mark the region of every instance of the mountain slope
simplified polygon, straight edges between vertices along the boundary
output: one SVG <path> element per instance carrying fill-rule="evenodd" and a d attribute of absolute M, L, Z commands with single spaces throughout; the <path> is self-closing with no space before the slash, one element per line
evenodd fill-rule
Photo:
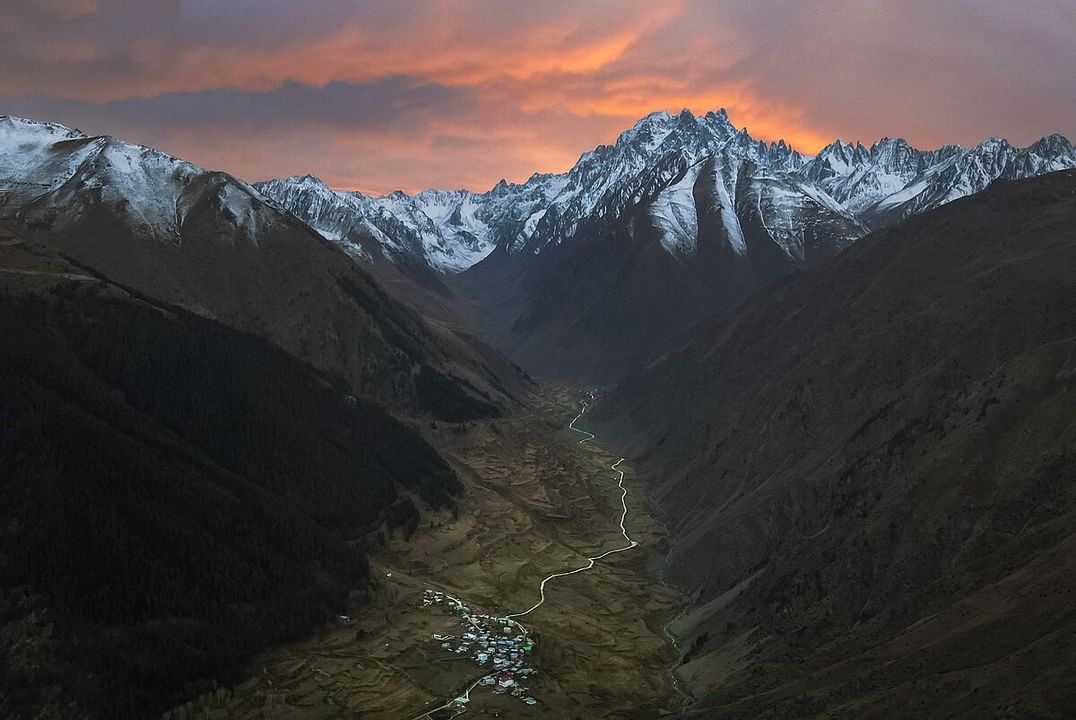
<path fill-rule="evenodd" d="M 438 508 L 451 505 L 462 488 L 455 474 L 417 433 L 368 401 L 354 398 L 344 382 L 316 371 L 264 340 L 179 309 L 146 301 L 18 237 L 0 236 L 0 255 L 0 528 L 0 716 L 7 718 L 149 717 L 238 676 L 244 663 L 265 647 L 298 638 L 359 601 L 370 580 L 364 550 L 367 536 L 385 526 L 412 531 L 419 521 L 415 499 Z"/>
<path fill-rule="evenodd" d="M 1076 276 L 1076 172 L 1061 172 L 1022 182 L 997 182 L 985 191 L 874 234 L 838 255 L 832 263 L 747 300 L 733 320 L 718 316 L 701 323 L 672 350 L 618 386 L 595 416 L 623 447 L 633 447 L 659 483 L 654 492 L 671 525 L 671 572 L 694 596 L 693 608 L 674 628 L 692 649 L 682 673 L 700 698 L 692 717 L 795 717 L 836 713 L 859 717 L 1064 717 L 1076 698 L 1073 680 L 1062 672 L 1028 674 L 1027 668 L 1063 668 L 1074 663 L 1073 544 L 1076 540 Z"/>
<path fill-rule="evenodd" d="M 14 224 L 25 238 L 39 242 L 91 272 L 99 272 L 121 285 L 271 340 L 293 354 L 346 379 L 358 393 L 409 412 L 440 412 L 421 396 L 415 382 L 419 370 L 445 377 L 457 409 L 469 404 L 468 417 L 487 416 L 507 401 L 509 379 L 493 373 L 482 351 L 447 332 L 427 326 L 421 319 L 388 297 L 364 269 L 293 216 L 270 205 L 252 187 L 224 173 L 208 172 L 149 148 L 130 145 L 108 137 L 88 137 L 64 127 L 0 117 L 0 218 Z"/>

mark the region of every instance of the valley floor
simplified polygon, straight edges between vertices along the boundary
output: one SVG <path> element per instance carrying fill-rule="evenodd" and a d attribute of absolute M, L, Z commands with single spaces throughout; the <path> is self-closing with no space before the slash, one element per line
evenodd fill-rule
<path fill-rule="evenodd" d="M 520 613 L 539 601 L 539 584 L 546 575 L 586 565 L 587 558 L 625 544 L 618 522 L 622 511 L 618 474 L 609 469 L 616 460 L 596 443 L 579 444 L 580 435 L 566 428 L 578 410 L 577 393 L 561 390 L 547 393 L 542 410 L 533 415 L 461 426 L 441 425 L 427 430 L 431 440 L 453 463 L 467 487 L 458 514 L 428 515 L 411 541 L 394 538 L 373 558 L 379 586 L 351 624 L 342 624 L 306 641 L 268 653 L 253 665 L 247 682 L 173 713 L 177 718 L 194 709 L 200 718 L 331 718 L 359 716 L 373 720 L 407 720 L 450 701 L 491 669 L 478 667 L 470 656 L 443 649 L 433 635 L 459 633 L 459 618 L 447 608 L 422 606 L 426 589 L 441 590 L 491 614 Z M 649 717 L 677 708 L 679 698 L 668 673 L 677 656 L 662 630 L 678 607 L 678 598 L 658 581 L 664 539 L 661 528 L 649 513 L 642 484 L 624 464 L 627 494 L 626 530 L 640 545 L 628 552 L 608 555 L 590 571 L 555 579 L 546 586 L 547 602 L 522 620 L 538 641 L 532 664 L 539 671 L 526 683 L 537 704 L 530 707 L 509 694 L 497 695 L 486 685 L 474 688 L 466 715 L 592 719 Z M 455 710 L 443 710 L 433 718 L 451 717 Z"/>

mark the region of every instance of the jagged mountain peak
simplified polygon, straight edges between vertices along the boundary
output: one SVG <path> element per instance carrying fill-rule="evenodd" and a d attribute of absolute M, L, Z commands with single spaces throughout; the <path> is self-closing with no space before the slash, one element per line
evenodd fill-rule
<path fill-rule="evenodd" d="M 312 174 L 306 174 L 302 175 L 295 175 L 280 179 L 268 180 L 257 184 L 260 185 L 268 185 L 275 184 L 283 186 L 288 186 L 297 190 L 301 190 L 317 192 L 323 194 L 335 194 L 337 191 L 332 188 L 326 183 L 318 177 Z"/>
<path fill-rule="evenodd" d="M 831 158 L 838 158 L 846 162 L 851 160 L 855 153 L 857 146 L 838 138 L 821 149 L 818 153 L 816 157 L 820 159 Z"/>
<path fill-rule="evenodd" d="M 619 135 L 613 147 L 618 150 L 629 149 L 633 150 L 640 149 L 645 152 L 647 148 L 657 147 L 673 130 L 675 118 L 666 111 L 662 110 L 650 114 L 639 121 L 632 127 Z"/>
<path fill-rule="evenodd" d="M 701 135 L 724 140 L 736 134 L 738 130 L 731 124 L 725 109 L 696 116 L 689 108 L 684 108 L 674 115 L 666 110 L 656 111 L 644 117 L 627 130 L 621 133 L 612 146 L 600 146 L 596 150 L 612 148 L 632 150 L 642 148 L 642 152 L 650 152 L 678 139 L 695 137 Z M 746 130 L 741 133 L 747 135 Z"/>

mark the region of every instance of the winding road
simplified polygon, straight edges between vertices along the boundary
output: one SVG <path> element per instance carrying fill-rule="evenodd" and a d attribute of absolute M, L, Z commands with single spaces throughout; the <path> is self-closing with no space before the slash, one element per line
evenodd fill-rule
<path fill-rule="evenodd" d="M 584 572 L 593 568 L 598 561 L 610 555 L 627 551 L 637 546 L 638 542 L 630 537 L 625 526 L 628 511 L 626 500 L 628 492 L 624 484 L 625 472 L 617 467 L 626 459 L 622 457 L 609 467 L 619 474 L 618 486 L 621 491 L 621 499 L 622 511 L 619 522 L 620 530 L 627 544 L 607 551 L 599 555 L 587 558 L 587 564 L 571 570 L 551 574 L 542 580 L 539 586 L 540 598 L 536 604 L 524 611 L 503 616 L 503 620 L 513 620 L 525 634 L 527 629 L 514 619 L 525 616 L 535 611 L 546 602 L 546 586 L 551 580 Z M 412 720 L 422 720 L 430 717 L 431 713 L 453 709 L 458 710 L 452 717 L 466 712 L 466 706 L 470 699 L 470 693 L 487 677 L 498 674 L 494 672 L 480 677 L 468 686 L 456 697 L 440 706 L 424 711 Z M 577 443 L 581 445 L 596 439 L 594 434 L 576 427 L 576 423 L 585 413 L 589 405 L 584 399 L 580 411 L 567 426 L 572 430 L 586 436 Z M 455 598 L 450 598 L 457 602 L 463 602 Z"/>
<path fill-rule="evenodd" d="M 524 611 L 504 616 L 506 620 L 525 616 L 536 610 L 544 604 L 547 598 L 545 591 L 546 586 L 551 580 L 584 572 L 593 568 L 597 561 L 613 554 L 627 551 L 637 546 L 638 542 L 632 539 L 626 531 L 625 523 L 628 510 L 626 504 L 627 490 L 624 484 L 625 473 L 617 467 L 626 459 L 622 457 L 609 467 L 619 474 L 618 486 L 621 491 L 622 512 L 619 523 L 622 535 L 628 544 L 622 547 L 609 550 L 599 555 L 587 558 L 587 564 L 571 570 L 551 574 L 542 580 L 539 587 L 540 599 L 536 604 Z M 577 444 L 583 444 L 593 440 L 596 436 L 589 432 L 576 427 L 575 423 L 581 418 L 588 408 L 588 403 L 584 400 L 579 414 L 569 424 L 569 428 L 586 436 Z"/>

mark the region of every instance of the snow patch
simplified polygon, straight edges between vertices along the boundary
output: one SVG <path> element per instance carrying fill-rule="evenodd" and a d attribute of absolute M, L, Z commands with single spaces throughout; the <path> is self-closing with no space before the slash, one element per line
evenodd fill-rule
<path fill-rule="evenodd" d="M 693 187 L 699 173 L 700 165 L 695 165 L 687 170 L 679 181 L 660 192 L 646 211 L 660 234 L 660 241 L 665 250 L 675 256 L 694 254 L 697 248 L 698 232 L 698 217 L 693 195 Z"/>

